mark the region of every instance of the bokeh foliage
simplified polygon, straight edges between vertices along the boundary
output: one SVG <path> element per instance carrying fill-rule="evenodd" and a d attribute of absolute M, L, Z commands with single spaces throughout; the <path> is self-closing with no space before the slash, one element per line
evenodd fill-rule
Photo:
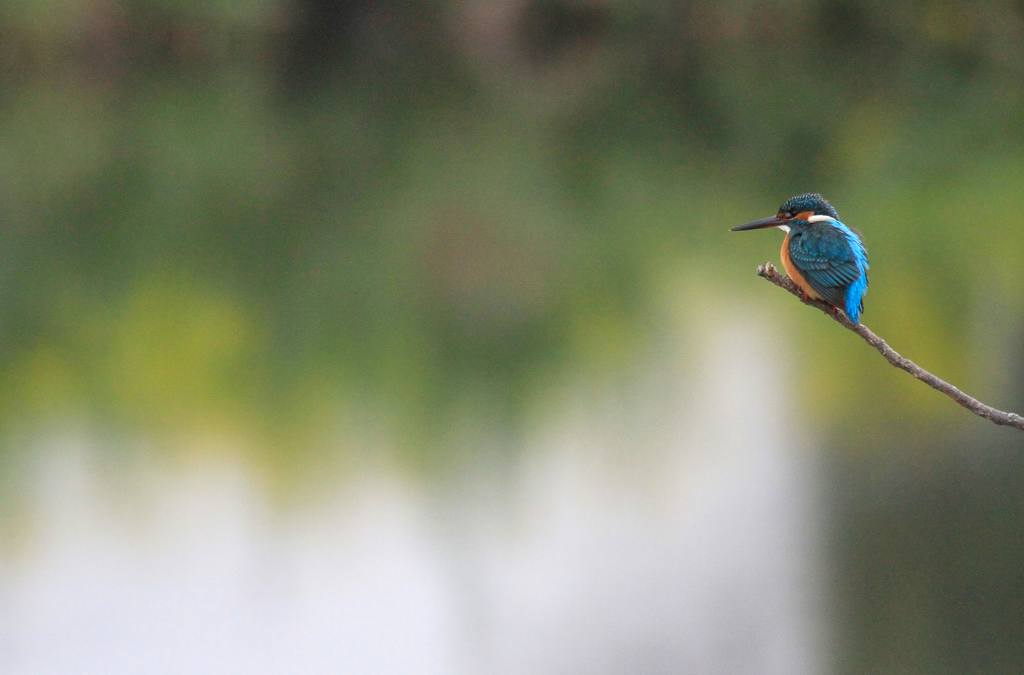
<path fill-rule="evenodd" d="M 867 236 L 874 265 L 868 320 L 915 357 L 967 387 L 1009 403 L 1022 401 L 1020 386 L 995 372 L 1019 360 L 1022 248 L 1019 236 L 1024 54 L 1020 8 L 1008 3 L 960 10 L 943 3 L 654 3 L 640 10 L 627 3 L 509 3 L 487 10 L 440 3 L 249 3 L 196 7 L 170 2 L 81 2 L 62 10 L 38 0 L 3 15 L 0 182 L 3 217 L 3 417 L 88 408 L 142 425 L 228 417 L 242 427 L 320 415 L 351 398 L 372 399 L 416 426 L 429 423 L 466 391 L 485 391 L 508 410 L 527 402 L 538 380 L 582 354 L 591 363 L 623 336 L 642 337 L 646 279 L 665 267 L 685 266 L 732 294 L 769 294 L 746 271 L 776 243 L 722 235 L 724 225 L 768 212 L 789 192 L 823 190 Z M 883 370 L 861 349 L 836 359 L 830 328 L 779 304 L 810 367 L 794 377 L 814 392 L 841 381 L 844 393 L 811 404 L 839 427 L 850 409 L 884 424 L 892 412 L 926 422 L 951 411 Z M 980 329 L 1008 352 L 993 360 L 968 348 Z M 992 312 L 1007 319 L 1003 327 L 984 326 Z"/>

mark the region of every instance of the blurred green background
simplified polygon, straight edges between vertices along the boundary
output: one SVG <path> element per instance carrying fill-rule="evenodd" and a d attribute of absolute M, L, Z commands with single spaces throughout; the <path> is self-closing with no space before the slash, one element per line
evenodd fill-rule
<path fill-rule="evenodd" d="M 740 384 L 728 390 L 736 410 L 790 410 L 776 443 L 799 445 L 798 457 L 819 466 L 822 599 L 831 627 L 820 669 L 838 672 L 1010 672 L 1023 661 L 1024 435 L 983 422 L 887 364 L 858 340 L 753 276 L 756 263 L 778 257 L 779 233 L 731 235 L 728 226 L 771 214 L 792 193 L 820 190 L 865 237 L 873 266 L 865 322 L 911 359 L 998 408 L 1024 408 L 1024 4 L 848 1 L 627 3 L 616 0 L 498 0 L 477 3 L 295 0 L 200 3 L 24 0 L 0 8 L 0 492 L 4 545 L 31 563 L 33 534 L 43 528 L 27 467 L 52 430 L 93 441 L 102 491 L 114 494 L 135 482 L 133 467 L 224 455 L 249 467 L 265 498 L 282 508 L 362 479 L 361 467 L 378 464 L 443 501 L 482 463 L 501 476 L 544 450 L 532 434 L 575 410 L 586 418 L 606 415 L 565 391 L 616 391 L 668 353 L 684 375 Z M 730 348 L 786 364 L 763 397 L 706 360 L 695 336 L 714 336 L 722 323 L 750 320 Z M 674 413 L 640 400 L 630 408 L 655 429 Z M 628 468 L 633 437 L 625 432 L 616 462 Z M 692 441 L 689 452 L 716 453 L 716 443 Z M 709 409 L 706 424 L 727 424 Z"/>

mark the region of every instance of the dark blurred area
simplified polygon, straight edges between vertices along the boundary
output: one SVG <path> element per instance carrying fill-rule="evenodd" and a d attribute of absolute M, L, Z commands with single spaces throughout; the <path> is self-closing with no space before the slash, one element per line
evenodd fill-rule
<path fill-rule="evenodd" d="M 734 391 L 735 406 L 792 410 L 786 439 L 824 463 L 824 611 L 835 623 L 823 663 L 836 672 L 1009 672 L 1024 659 L 1021 514 L 1024 509 L 1024 436 L 980 420 L 888 365 L 850 336 L 754 277 L 755 264 L 778 256 L 776 236 L 730 236 L 728 226 L 771 214 L 788 195 L 819 190 L 865 235 L 873 266 L 865 322 L 910 358 L 997 408 L 1024 411 L 1024 4 L 864 1 L 633 3 L 600 0 L 456 2 L 274 1 L 200 3 L 39 0 L 0 8 L 0 473 L 2 512 L 33 512 L 22 464 L 54 427 L 99 439 L 107 462 L 178 461 L 204 452 L 189 439 L 215 437 L 258 467 L 271 492 L 302 493 L 310 481 L 383 460 L 442 495 L 485 455 L 504 471 L 540 453 L 533 432 L 561 414 L 550 400 L 570 382 L 608 389 L 669 354 L 685 377 L 720 379 L 683 335 L 715 335 L 724 316 L 754 317 L 747 339 L 783 344 L 786 366 L 769 402 Z M 10 540 L 31 528 L 11 516 Z M 712 410 L 706 424 L 729 425 Z M 713 454 L 715 443 L 686 445 Z"/>

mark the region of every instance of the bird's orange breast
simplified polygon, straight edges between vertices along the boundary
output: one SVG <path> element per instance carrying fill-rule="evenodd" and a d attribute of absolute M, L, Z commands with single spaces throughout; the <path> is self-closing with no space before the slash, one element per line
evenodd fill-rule
<path fill-rule="evenodd" d="M 789 253 L 790 233 L 787 232 L 782 243 L 780 254 L 780 259 L 787 274 L 794 282 L 798 287 L 802 289 L 807 296 L 813 299 L 822 300 L 822 298 L 810 285 L 793 263 Z"/>

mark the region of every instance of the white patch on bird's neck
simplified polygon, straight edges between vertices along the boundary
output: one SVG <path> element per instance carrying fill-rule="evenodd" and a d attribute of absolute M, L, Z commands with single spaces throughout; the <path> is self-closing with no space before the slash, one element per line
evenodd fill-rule
<path fill-rule="evenodd" d="M 824 215 L 813 215 L 808 218 L 808 222 L 812 223 L 819 222 L 830 222 L 836 220 L 830 216 Z"/>
<path fill-rule="evenodd" d="M 787 233 L 791 232 L 790 231 L 790 226 L 786 225 L 778 225 L 777 228 Z"/>

